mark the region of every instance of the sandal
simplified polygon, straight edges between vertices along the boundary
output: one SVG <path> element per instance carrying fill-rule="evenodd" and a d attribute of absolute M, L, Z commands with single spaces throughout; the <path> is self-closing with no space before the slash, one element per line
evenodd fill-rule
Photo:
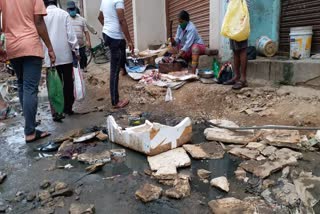
<path fill-rule="evenodd" d="M 232 79 L 231 80 L 224 82 L 223 85 L 235 85 L 236 84 L 236 80 Z"/>
<path fill-rule="evenodd" d="M 248 85 L 246 81 L 238 81 L 237 83 L 233 85 L 232 89 L 237 90 L 241 90 L 243 88 L 248 87 Z"/>
<path fill-rule="evenodd" d="M 53 142 L 48 142 L 48 143 L 41 145 L 35 148 L 35 151 L 42 152 L 54 152 L 58 150 L 60 146 L 61 145 Z"/>
<path fill-rule="evenodd" d="M 127 100 L 122 100 L 124 101 L 119 101 L 117 105 L 113 107 L 116 109 L 118 109 L 123 108 L 129 104 L 129 101 Z"/>
<path fill-rule="evenodd" d="M 43 139 L 51 135 L 50 133 L 45 132 L 37 130 L 35 130 L 35 135 L 34 139 L 30 140 L 26 140 L 27 145 L 29 143 L 30 143 L 34 142 L 38 140 Z M 43 135 L 44 134 L 46 135 Z"/>

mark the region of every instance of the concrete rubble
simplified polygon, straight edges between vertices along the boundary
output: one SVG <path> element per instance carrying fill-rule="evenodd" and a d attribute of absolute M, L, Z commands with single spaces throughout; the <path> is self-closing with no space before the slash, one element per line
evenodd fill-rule
<path fill-rule="evenodd" d="M 172 172 L 176 172 L 176 169 L 180 167 L 186 167 L 191 165 L 191 160 L 184 149 L 182 148 L 177 148 L 152 157 L 150 156 L 147 158 L 150 166 L 151 171 L 156 171 L 157 176 L 159 177 L 163 175 L 164 177 L 166 176 L 170 177 L 167 179 L 172 179 Z M 164 174 L 159 174 L 162 173 Z"/>
<path fill-rule="evenodd" d="M 94 214 L 95 212 L 95 206 L 92 204 L 75 203 L 72 203 L 70 207 L 69 212 L 71 214 Z"/>
<path fill-rule="evenodd" d="M 210 185 L 214 187 L 218 188 L 226 192 L 229 192 L 229 187 L 230 185 L 226 177 L 222 176 L 222 177 L 215 178 L 210 181 Z"/>
<path fill-rule="evenodd" d="M 77 160 L 81 162 L 83 162 L 89 164 L 106 163 L 110 162 L 111 160 L 111 153 L 107 150 L 99 152 L 86 152 L 77 156 Z"/>
<path fill-rule="evenodd" d="M 86 134 L 80 137 L 76 138 L 73 139 L 73 143 L 80 143 L 94 139 L 98 134 L 98 132 L 94 132 L 92 133 Z"/>
<path fill-rule="evenodd" d="M 234 173 L 237 179 L 241 181 L 247 182 L 249 178 L 248 178 L 246 174 L 247 174 L 245 170 L 240 167 L 238 167 L 236 171 Z"/>
<path fill-rule="evenodd" d="M 209 142 L 211 143 L 204 143 L 195 145 L 189 144 L 187 144 L 183 145 L 183 148 L 195 159 L 222 159 L 224 156 L 225 152 L 221 145 L 217 143 L 213 142 Z"/>
<path fill-rule="evenodd" d="M 178 126 L 172 127 L 168 126 L 157 123 L 151 123 L 150 121 L 146 121 L 143 125 L 128 128 L 124 130 L 118 125 L 113 117 L 109 116 L 107 119 L 108 133 L 110 141 L 121 145 L 142 153 L 146 154 L 150 156 L 160 154 L 169 150 L 174 149 L 190 141 L 192 136 L 192 123 L 190 118 L 186 118 L 177 125 Z"/>
<path fill-rule="evenodd" d="M 241 158 L 248 159 L 255 159 L 259 156 L 260 152 L 257 150 L 253 150 L 246 148 L 234 148 L 227 152 L 233 155 L 237 156 Z"/>
<path fill-rule="evenodd" d="M 210 201 L 208 204 L 213 214 L 234 214 L 254 214 L 255 212 L 255 207 L 253 206 L 248 202 L 242 201 L 238 199 L 234 198 L 222 198 L 224 199 L 219 199 Z"/>
<path fill-rule="evenodd" d="M 210 177 L 211 173 L 210 171 L 203 169 L 198 169 L 197 172 L 198 177 L 202 180 L 207 179 Z"/>
<path fill-rule="evenodd" d="M 243 144 L 243 145 L 256 140 L 257 138 L 257 136 L 251 131 L 237 131 L 239 132 L 228 130 L 229 129 L 213 128 L 207 128 L 204 132 L 205 135 L 207 140 L 210 141 L 214 141 L 226 143 L 237 144 Z"/>
<path fill-rule="evenodd" d="M 95 135 L 97 136 L 95 137 L 101 141 L 104 141 L 108 139 L 108 135 L 104 133 L 102 132 L 104 131 L 101 131 L 97 133 L 99 134 Z"/>
<path fill-rule="evenodd" d="M 154 200 L 158 200 L 161 195 L 163 190 L 161 189 L 163 188 L 150 184 L 146 184 L 138 190 L 136 191 L 135 195 L 137 199 L 139 199 L 145 203 L 150 202 Z"/>
<path fill-rule="evenodd" d="M 167 190 L 166 190 L 164 194 L 169 198 L 180 199 L 190 196 L 191 192 L 191 188 L 189 183 L 189 179 L 179 179 L 177 183 L 174 186 L 174 187 Z"/>
<path fill-rule="evenodd" d="M 301 141 L 301 137 L 299 131 L 293 130 L 262 130 L 260 134 L 261 139 L 266 141 L 269 145 L 280 147 L 287 147 L 296 149 L 301 147 L 301 145 L 299 145 Z"/>
<path fill-rule="evenodd" d="M 262 152 L 266 147 L 267 146 L 263 143 L 251 142 L 246 146 L 246 148 L 254 150 L 259 150 L 257 151 Z"/>

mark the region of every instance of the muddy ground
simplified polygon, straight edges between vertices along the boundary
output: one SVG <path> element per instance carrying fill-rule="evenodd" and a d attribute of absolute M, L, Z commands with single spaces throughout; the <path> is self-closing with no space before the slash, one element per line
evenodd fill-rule
<path fill-rule="evenodd" d="M 45 180 L 66 182 L 71 187 L 81 187 L 79 202 L 84 203 L 94 204 L 97 213 L 210 213 L 208 202 L 214 199 L 232 196 L 240 199 L 254 194 L 248 192 L 248 185 L 235 179 L 234 172 L 242 159 L 227 155 L 221 160 L 202 161 L 192 160 L 192 166 L 182 170 L 191 174 L 191 184 L 192 192 L 191 196 L 181 200 L 174 200 L 164 197 L 152 203 L 144 204 L 134 198 L 135 191 L 145 183 L 157 183 L 143 172 L 148 168 L 147 157 L 126 148 L 127 155 L 124 161 L 113 162 L 106 165 L 101 172 L 86 177 L 76 184 L 74 182 L 85 174 L 85 165 L 72 160 L 60 160 L 52 156 L 47 157 L 33 150 L 38 144 L 47 142 L 65 132 L 79 128 L 90 130 L 94 126 L 106 126 L 106 116 L 113 114 L 122 124 L 126 124 L 129 116 L 134 112 L 147 112 L 151 121 L 158 122 L 169 125 L 175 125 L 183 118 L 187 116 L 192 118 L 194 122 L 192 144 L 206 142 L 203 133 L 205 127 L 201 122 L 203 118 L 222 118 L 231 120 L 241 125 L 264 125 L 268 124 L 279 125 L 320 126 L 320 91 L 316 88 L 312 89 L 308 88 L 272 85 L 251 84 L 251 88 L 235 93 L 229 87 L 218 85 L 205 85 L 198 82 L 188 83 L 180 89 L 173 92 L 174 101 L 167 104 L 164 100 L 166 90 L 158 87 L 139 87 L 136 82 L 127 77 L 121 77 L 120 84 L 120 91 L 121 97 L 130 99 L 130 105 L 125 109 L 117 111 L 111 108 L 109 92 L 108 64 L 100 66 L 94 65 L 89 66 L 89 73 L 85 74 L 87 82 L 87 96 L 85 101 L 76 104 L 75 111 L 88 114 L 67 117 L 62 124 L 52 122 L 47 101 L 40 103 L 38 119 L 41 123 L 40 128 L 48 130 L 53 134 L 50 138 L 31 145 L 25 145 L 23 137 L 23 118 L 19 116 L 2 122 L 6 124 L 6 130 L 1 132 L 0 141 L 0 171 L 5 172 L 8 176 L 4 183 L 0 185 L 0 206 L 8 206 L 7 213 L 51 213 L 47 210 L 43 210 L 38 202 L 29 203 L 24 200 L 18 202 L 14 200 L 17 192 L 34 193 L 39 192 L 39 185 Z M 215 177 L 226 176 L 231 184 L 229 193 L 225 193 L 201 182 L 195 172 L 201 168 L 206 169 L 212 172 Z M 297 168 L 312 171 L 315 175 L 320 176 L 319 156 L 318 152 L 304 153 L 304 160 L 300 161 Z M 70 204 L 76 201 L 76 196 L 63 198 L 64 203 L 59 207 L 55 207 L 55 213 L 68 213 Z M 52 169 L 56 166 L 63 166 L 69 163 L 73 165 L 73 169 Z M 104 142 L 107 149 L 120 147 L 109 142 Z M 104 177 L 119 176 L 112 180 L 103 180 Z M 311 135 L 314 133 L 305 133 Z"/>

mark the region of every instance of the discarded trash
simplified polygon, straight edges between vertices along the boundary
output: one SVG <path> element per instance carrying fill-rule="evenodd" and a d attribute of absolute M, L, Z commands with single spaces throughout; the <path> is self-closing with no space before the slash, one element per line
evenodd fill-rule
<path fill-rule="evenodd" d="M 320 130 L 318 130 L 315 136 L 315 138 L 320 144 Z"/>
<path fill-rule="evenodd" d="M 111 151 L 110 149 L 111 156 L 114 157 L 125 157 L 126 155 L 126 150 L 124 149 L 112 149 Z"/>
<path fill-rule="evenodd" d="M 61 144 L 60 144 L 53 142 L 48 142 L 48 143 L 38 146 L 35 148 L 35 151 L 44 152 L 54 152 L 58 150 Z"/>
<path fill-rule="evenodd" d="M 221 145 L 217 143 L 213 142 L 209 142 L 211 143 L 204 143 L 195 145 L 189 144 L 187 144 L 183 145 L 183 148 L 195 159 L 222 159 L 224 156 L 225 152 Z"/>
<path fill-rule="evenodd" d="M 191 161 L 185 150 L 182 148 L 177 148 L 158 155 L 152 157 L 148 157 L 148 161 L 151 169 L 152 171 L 156 171 L 165 172 L 167 175 L 167 171 L 171 172 L 175 169 L 174 168 L 190 166 L 191 165 Z M 159 172 L 158 175 L 160 176 Z"/>
<path fill-rule="evenodd" d="M 167 126 L 156 123 L 152 123 L 148 121 L 143 125 L 135 127 L 128 128 L 124 130 L 118 125 L 116 123 L 113 117 L 109 116 L 107 120 L 108 128 L 108 134 L 111 141 L 134 150 L 148 155 L 156 155 L 161 153 L 178 147 L 190 141 L 192 134 L 192 123 L 190 118 L 185 118 L 181 123 L 174 127 Z"/>
<path fill-rule="evenodd" d="M 68 164 L 63 167 L 66 169 L 70 169 L 74 167 L 70 164 Z"/>
<path fill-rule="evenodd" d="M 155 200 L 156 200 L 161 196 L 162 192 L 162 188 L 151 184 L 145 184 L 143 187 L 138 190 L 137 190 L 135 194 L 136 198 L 141 200 L 145 203 Z"/>
<path fill-rule="evenodd" d="M 202 169 L 198 169 L 197 172 L 198 177 L 202 180 L 207 179 L 210 177 L 211 173 L 212 172 Z"/>
<path fill-rule="evenodd" d="M 307 207 L 310 212 L 308 213 L 314 213 L 313 208 L 315 205 L 319 203 L 320 197 L 320 177 L 313 176 L 312 173 L 310 173 L 302 172 L 298 178 L 293 181 L 296 188 L 298 194 L 305 207 Z"/>
<path fill-rule="evenodd" d="M 83 142 L 88 141 L 96 137 L 98 133 L 96 132 L 88 134 L 87 134 L 78 138 L 74 138 L 73 141 L 75 143 L 79 143 Z"/>
<path fill-rule="evenodd" d="M 0 184 L 2 184 L 5 180 L 7 177 L 7 175 L 5 173 L 1 172 L 0 173 Z"/>
<path fill-rule="evenodd" d="M 229 183 L 226 177 L 217 177 L 219 178 L 215 178 L 210 181 L 210 185 L 218 188 L 226 192 L 229 192 Z"/>
<path fill-rule="evenodd" d="M 116 175 L 114 176 L 103 178 L 103 180 L 114 180 L 114 179 L 119 177 L 122 175 Z"/>
<path fill-rule="evenodd" d="M 104 131 L 101 131 L 97 133 L 99 134 L 95 135 L 97 136 L 95 137 L 101 141 L 104 141 L 108 139 L 108 135 L 104 133 L 102 132 Z"/>
<path fill-rule="evenodd" d="M 71 140 L 74 138 L 75 138 L 79 137 L 83 135 L 83 130 L 81 129 L 75 129 L 77 130 L 72 130 L 55 139 L 54 142 L 56 143 L 60 143 Z"/>
<path fill-rule="evenodd" d="M 71 214 L 94 214 L 95 212 L 95 208 L 93 204 L 73 203 L 72 203 L 70 207 L 69 212 Z"/>
<path fill-rule="evenodd" d="M 86 171 L 90 174 L 97 173 L 95 172 L 101 171 L 105 164 L 106 163 L 99 163 L 95 164 L 86 168 Z"/>
<path fill-rule="evenodd" d="M 173 97 L 171 88 L 169 87 L 168 86 L 165 98 L 165 102 L 168 102 L 173 101 Z"/>
<path fill-rule="evenodd" d="M 107 163 L 111 161 L 111 155 L 109 151 L 105 150 L 106 151 L 98 152 L 88 152 L 81 154 L 80 153 L 77 157 L 78 161 L 90 164 Z"/>

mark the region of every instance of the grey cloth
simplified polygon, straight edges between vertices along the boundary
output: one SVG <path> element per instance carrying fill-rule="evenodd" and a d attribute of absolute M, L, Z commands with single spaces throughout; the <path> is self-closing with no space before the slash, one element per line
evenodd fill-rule
<path fill-rule="evenodd" d="M 35 133 L 36 123 L 36 118 L 38 103 L 38 89 L 41 76 L 42 62 L 42 58 L 29 56 L 27 57 L 23 57 L 10 60 L 17 76 L 18 80 L 18 88 L 20 103 L 22 107 L 25 120 L 25 135 L 31 135 Z"/>

